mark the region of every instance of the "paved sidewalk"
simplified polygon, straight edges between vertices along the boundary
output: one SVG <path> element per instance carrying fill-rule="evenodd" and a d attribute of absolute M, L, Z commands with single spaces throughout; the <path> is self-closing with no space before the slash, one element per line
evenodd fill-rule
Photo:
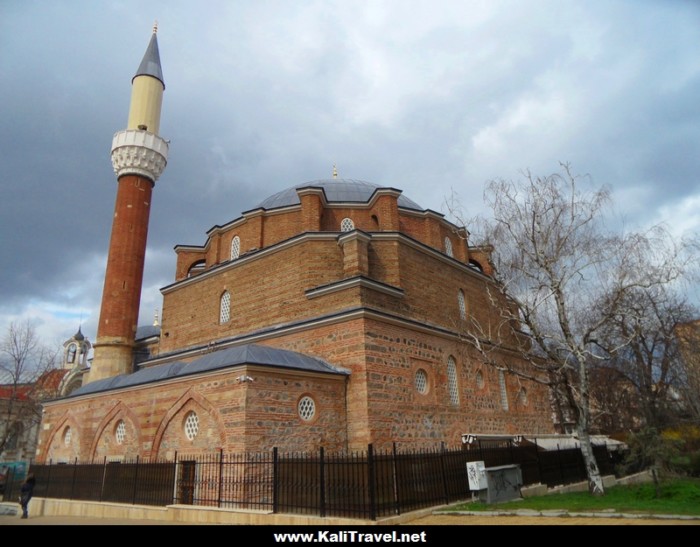
<path fill-rule="evenodd" d="M 15 526 L 38 525 L 70 525 L 74 526 L 81 525 L 150 525 L 182 525 L 187 524 L 168 521 L 156 520 L 111 519 L 80 517 L 56 516 L 41 516 L 33 517 L 31 516 L 27 519 L 22 519 L 18 516 L 0 515 L 0 526 L 7 525 Z"/>
<path fill-rule="evenodd" d="M 490 525 L 498 526 L 511 525 L 519 526 L 528 525 L 683 525 L 700 525 L 700 517 L 673 515 L 640 515 L 609 512 L 603 513 L 567 513 L 563 511 L 545 511 L 540 513 L 526 510 L 519 510 L 510 512 L 438 512 L 418 517 L 402 525 L 412 526 L 435 526 Z M 79 525 L 136 526 L 157 526 L 192 525 L 187 523 L 159 520 L 131 519 L 113 519 L 65 516 L 31 516 L 27 519 L 20 519 L 18 511 L 10 515 L 11 508 L 5 505 L 0 507 L 0 525 L 22 526 L 31 525 L 46 525 L 53 526 L 62 525 L 75 526 Z"/>

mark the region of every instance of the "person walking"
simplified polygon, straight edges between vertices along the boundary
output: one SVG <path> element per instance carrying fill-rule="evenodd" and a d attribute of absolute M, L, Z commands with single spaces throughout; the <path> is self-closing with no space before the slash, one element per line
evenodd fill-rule
<path fill-rule="evenodd" d="M 21 519 L 28 519 L 28 505 L 32 497 L 35 484 L 35 477 L 31 472 L 27 477 L 27 478 L 22 485 L 20 491 L 20 504 L 22 508 L 22 514 Z"/>

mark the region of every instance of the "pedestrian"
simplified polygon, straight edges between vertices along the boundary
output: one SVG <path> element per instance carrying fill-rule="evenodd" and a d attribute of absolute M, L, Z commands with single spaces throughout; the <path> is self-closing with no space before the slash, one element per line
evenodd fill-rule
<path fill-rule="evenodd" d="M 30 473 L 22 485 L 20 491 L 20 504 L 22 508 L 22 519 L 28 519 L 28 505 L 32 497 L 35 484 L 35 479 L 34 474 Z"/>

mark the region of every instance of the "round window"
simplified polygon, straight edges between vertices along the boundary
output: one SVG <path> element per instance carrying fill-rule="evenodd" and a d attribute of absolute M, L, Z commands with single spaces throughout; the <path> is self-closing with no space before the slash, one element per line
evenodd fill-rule
<path fill-rule="evenodd" d="M 300 399 L 298 406 L 298 411 L 299 415 L 302 419 L 306 421 L 310 421 L 315 415 L 315 403 L 313 399 L 309 396 L 305 396 Z"/>

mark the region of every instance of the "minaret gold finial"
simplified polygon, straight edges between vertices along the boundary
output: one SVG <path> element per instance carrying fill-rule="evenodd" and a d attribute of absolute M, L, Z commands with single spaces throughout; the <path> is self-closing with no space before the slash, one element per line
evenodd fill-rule
<path fill-rule="evenodd" d="M 336 165 L 334 162 L 333 167 L 332 177 L 336 180 L 338 176 L 337 167 L 336 169 Z"/>
<path fill-rule="evenodd" d="M 158 23 L 156 19 L 154 22 L 153 29 L 153 34 L 157 34 L 158 27 Z"/>

